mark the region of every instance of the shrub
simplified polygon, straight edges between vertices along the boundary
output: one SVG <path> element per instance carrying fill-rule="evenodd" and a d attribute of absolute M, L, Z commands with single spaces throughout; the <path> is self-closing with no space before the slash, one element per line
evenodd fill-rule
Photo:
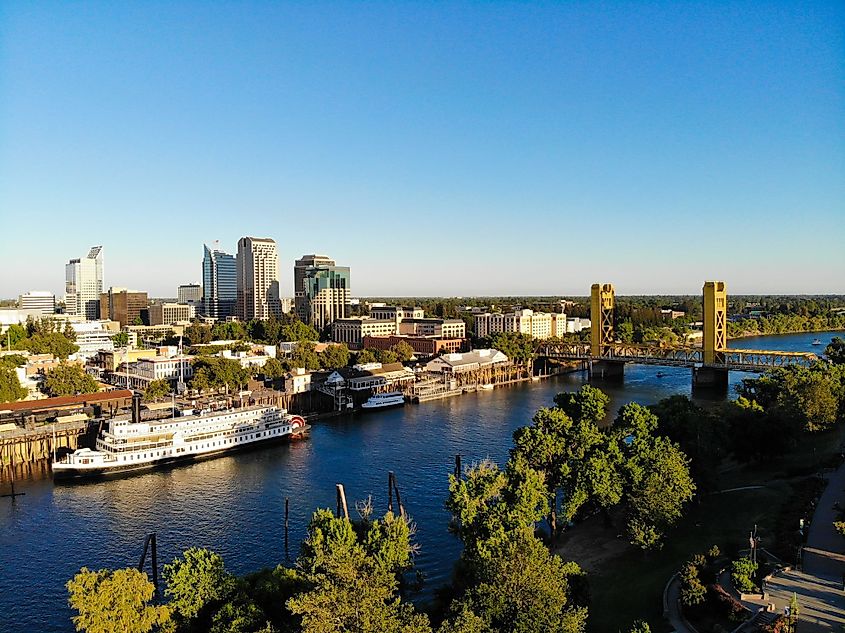
<path fill-rule="evenodd" d="M 740 622 L 745 620 L 748 614 L 746 610 L 739 601 L 735 599 L 729 594 L 718 584 L 712 584 L 707 586 L 707 600 L 712 612 L 719 614 L 733 622 Z"/>
<path fill-rule="evenodd" d="M 750 593 L 756 591 L 757 587 L 753 579 L 754 575 L 758 569 L 758 565 L 749 558 L 742 558 L 732 562 L 731 580 L 735 588 L 742 593 Z"/>
<path fill-rule="evenodd" d="M 679 575 L 681 587 L 680 592 L 681 603 L 687 607 L 692 607 L 705 601 L 706 589 L 700 580 L 698 567 L 692 562 L 687 562 L 682 568 Z"/>

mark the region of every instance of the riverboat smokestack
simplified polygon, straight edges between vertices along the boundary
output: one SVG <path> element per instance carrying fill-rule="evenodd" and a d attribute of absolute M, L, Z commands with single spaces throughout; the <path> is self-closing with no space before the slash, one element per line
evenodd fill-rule
<path fill-rule="evenodd" d="M 131 417 L 132 423 L 139 423 L 141 420 L 141 394 L 134 393 L 132 397 L 131 413 Z"/>

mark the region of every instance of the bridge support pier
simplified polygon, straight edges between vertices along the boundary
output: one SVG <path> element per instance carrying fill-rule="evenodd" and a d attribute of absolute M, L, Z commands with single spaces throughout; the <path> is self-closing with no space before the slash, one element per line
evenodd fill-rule
<path fill-rule="evenodd" d="M 591 361 L 589 364 L 589 379 L 621 381 L 624 380 L 624 370 L 625 362 L 601 360 L 602 361 Z"/>
<path fill-rule="evenodd" d="M 728 370 L 722 368 L 707 366 L 702 366 L 698 367 L 693 367 L 692 374 L 693 389 L 702 389 L 717 390 L 727 392 L 728 388 Z"/>

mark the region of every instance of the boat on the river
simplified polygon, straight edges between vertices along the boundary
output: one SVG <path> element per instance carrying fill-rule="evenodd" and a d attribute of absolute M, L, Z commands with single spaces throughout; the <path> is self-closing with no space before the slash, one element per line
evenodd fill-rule
<path fill-rule="evenodd" d="M 286 410 L 275 406 L 257 406 L 213 412 L 186 410 L 178 417 L 152 421 L 140 421 L 137 415 L 130 419 L 112 419 L 99 435 L 93 448 L 81 448 L 52 463 L 54 479 L 105 477 L 150 469 L 164 465 L 216 457 L 228 452 L 266 443 L 302 436 L 310 428 L 302 417 L 288 414 Z"/>
<path fill-rule="evenodd" d="M 812 345 L 814 346 L 818 346 L 822 345 L 822 341 L 819 339 L 817 338 L 812 341 Z"/>
<path fill-rule="evenodd" d="M 397 406 L 404 406 L 405 402 L 404 393 L 397 391 L 391 392 L 374 394 L 365 402 L 360 406 L 365 410 L 370 410 L 394 407 Z"/>

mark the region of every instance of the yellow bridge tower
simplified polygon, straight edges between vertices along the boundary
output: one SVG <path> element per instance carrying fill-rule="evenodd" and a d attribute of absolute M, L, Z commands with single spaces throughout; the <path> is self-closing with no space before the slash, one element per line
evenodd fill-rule
<path fill-rule="evenodd" d="M 727 297 L 725 281 L 706 281 L 703 287 L 703 362 L 706 366 L 724 362 L 724 352 L 727 348 Z"/>
<path fill-rule="evenodd" d="M 591 355 L 597 359 L 603 355 L 604 347 L 614 342 L 615 334 L 614 330 L 615 318 L 615 290 L 612 284 L 606 283 L 604 284 L 593 284 L 591 288 Z"/>

